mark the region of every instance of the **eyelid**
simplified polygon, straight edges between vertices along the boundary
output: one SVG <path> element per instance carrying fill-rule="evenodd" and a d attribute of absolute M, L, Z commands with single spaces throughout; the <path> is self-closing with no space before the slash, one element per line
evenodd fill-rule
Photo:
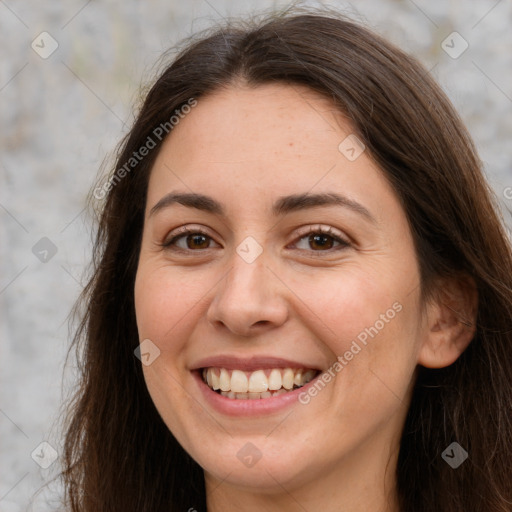
<path fill-rule="evenodd" d="M 349 238 L 340 231 L 329 225 L 315 224 L 317 225 L 309 225 L 299 228 L 294 238 L 286 247 L 287 249 L 290 244 L 295 244 L 311 234 L 322 234 L 327 235 L 334 239 L 340 246 L 322 251 L 316 251 L 304 249 L 296 249 L 300 251 L 311 253 L 325 254 L 351 246 L 352 244 Z M 164 248 L 172 248 L 172 250 L 179 252 L 203 252 L 214 247 L 209 247 L 205 249 L 191 250 L 193 249 L 184 249 L 176 246 L 174 242 L 184 236 L 192 234 L 201 234 L 207 237 L 215 244 L 220 245 L 211 234 L 208 229 L 200 225 L 188 224 L 177 228 L 173 230 L 168 234 L 163 242 L 159 245 Z"/>
<path fill-rule="evenodd" d="M 208 229 L 200 225 L 190 224 L 186 224 L 188 225 L 181 226 L 173 230 L 167 234 L 164 240 L 160 245 L 164 248 L 168 248 L 172 246 L 172 242 L 179 238 L 186 235 L 199 233 L 206 236 L 212 240 L 215 244 L 220 245 L 215 239 L 214 237 Z M 176 246 L 177 251 L 184 250 Z"/>
<path fill-rule="evenodd" d="M 350 239 L 340 231 L 333 227 L 329 225 L 315 224 L 317 225 L 309 225 L 303 228 L 301 232 L 297 235 L 291 243 L 295 243 L 310 234 L 320 233 L 331 236 L 334 239 L 343 245 L 348 246 L 352 245 Z M 312 252 L 329 252 L 327 251 L 309 251 Z"/>

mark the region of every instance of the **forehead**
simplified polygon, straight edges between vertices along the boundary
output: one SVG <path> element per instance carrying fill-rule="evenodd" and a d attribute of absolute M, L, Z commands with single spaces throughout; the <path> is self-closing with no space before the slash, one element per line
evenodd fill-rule
<path fill-rule="evenodd" d="M 330 100 L 306 87 L 282 84 L 272 84 L 255 87 L 233 86 L 198 99 L 195 107 L 181 119 L 164 142 L 151 173 L 148 205 L 154 203 L 162 193 L 178 189 L 184 192 L 216 194 L 220 201 L 243 197 L 246 206 L 269 197 L 310 191 L 325 192 L 336 190 L 357 200 L 366 197 L 366 201 L 382 202 L 387 194 L 392 201 L 394 194 L 382 173 L 365 152 L 352 161 L 343 153 L 344 141 L 351 140 L 354 129 Z"/>
<path fill-rule="evenodd" d="M 295 147 L 293 153 L 304 153 L 309 142 L 323 143 L 326 149 L 336 151 L 338 147 L 332 147 L 332 139 L 324 137 L 327 132 L 333 134 L 343 129 L 351 131 L 346 122 L 342 122 L 340 113 L 335 109 L 334 104 L 314 91 L 302 86 L 279 84 L 267 84 L 256 87 L 235 86 L 219 91 L 198 100 L 198 104 L 190 116 L 189 122 L 176 126 L 175 138 L 181 141 L 191 135 L 190 130 L 194 130 L 198 146 L 209 145 L 209 151 L 216 150 L 212 146 L 218 147 L 219 153 L 229 147 L 230 151 L 242 151 L 248 155 L 254 155 L 260 158 L 266 156 L 260 152 L 262 148 L 279 153 L 286 153 L 290 147 L 302 142 L 302 146 Z"/>

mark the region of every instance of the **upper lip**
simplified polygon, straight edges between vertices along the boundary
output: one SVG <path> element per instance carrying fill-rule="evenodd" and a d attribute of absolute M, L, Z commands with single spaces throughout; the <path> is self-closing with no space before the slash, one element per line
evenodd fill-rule
<path fill-rule="evenodd" d="M 192 370 L 197 370 L 205 368 L 213 367 L 229 369 L 233 370 L 237 369 L 247 371 L 253 371 L 261 369 L 282 368 L 299 368 L 320 370 L 321 369 L 311 364 L 270 356 L 255 356 L 248 358 L 240 358 L 229 355 L 219 355 L 202 359 L 193 364 L 190 368 Z"/>

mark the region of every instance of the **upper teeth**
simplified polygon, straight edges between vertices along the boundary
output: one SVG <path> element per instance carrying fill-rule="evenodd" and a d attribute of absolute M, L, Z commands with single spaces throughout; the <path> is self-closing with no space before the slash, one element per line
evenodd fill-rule
<path fill-rule="evenodd" d="M 289 390 L 295 386 L 300 387 L 313 379 L 317 372 L 315 370 L 297 369 L 285 368 L 287 369 L 276 369 L 258 370 L 251 372 L 247 372 L 239 370 L 228 370 L 224 368 L 209 368 L 203 370 L 203 378 L 209 386 L 214 390 L 220 390 L 224 392 L 245 393 L 262 393 L 268 391 L 278 390 L 282 388 Z"/>

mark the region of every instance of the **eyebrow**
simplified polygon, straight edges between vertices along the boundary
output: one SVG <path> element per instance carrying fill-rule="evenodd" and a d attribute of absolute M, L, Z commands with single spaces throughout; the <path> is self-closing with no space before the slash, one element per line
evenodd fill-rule
<path fill-rule="evenodd" d="M 307 193 L 298 194 L 280 197 L 274 204 L 272 208 L 272 213 L 276 216 L 284 215 L 291 212 L 311 208 L 326 206 L 341 206 L 349 209 L 361 215 L 371 222 L 376 223 L 376 221 L 372 214 L 361 204 L 345 196 L 334 193 L 319 193 L 315 194 Z M 172 192 L 161 198 L 150 210 L 149 217 L 155 214 L 159 211 L 169 207 L 175 204 L 180 204 L 187 207 L 196 209 L 221 216 L 225 216 L 225 210 L 221 203 L 210 197 L 199 193 L 182 193 Z"/>

